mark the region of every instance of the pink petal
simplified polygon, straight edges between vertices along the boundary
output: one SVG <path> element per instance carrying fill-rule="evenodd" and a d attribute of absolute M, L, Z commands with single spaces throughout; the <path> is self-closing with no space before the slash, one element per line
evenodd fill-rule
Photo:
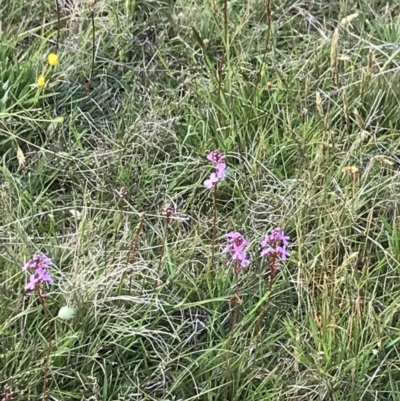
<path fill-rule="evenodd" d="M 222 253 L 225 253 L 232 252 L 232 248 L 233 249 L 231 244 L 230 244 L 226 246 L 225 246 L 222 251 Z"/>
<path fill-rule="evenodd" d="M 246 259 L 245 259 L 241 261 L 241 267 L 243 268 L 247 267 L 250 263 L 250 260 Z"/>
<path fill-rule="evenodd" d="M 203 182 L 205 183 L 203 183 L 206 188 L 211 189 L 214 185 L 214 183 L 210 180 L 208 179 Z"/>
<path fill-rule="evenodd" d="M 219 180 L 215 173 L 211 173 L 209 177 L 209 179 L 204 181 L 204 185 L 209 189 L 211 189 L 211 188 L 215 186 L 213 185 L 219 181 Z"/>
<path fill-rule="evenodd" d="M 232 239 L 236 239 L 239 235 L 240 237 L 240 233 L 236 232 L 230 232 L 225 235 L 226 237 Z"/>
<path fill-rule="evenodd" d="M 226 164 L 224 163 L 218 163 L 216 166 L 216 174 L 219 179 L 225 178 L 226 174 L 225 170 L 226 168 Z"/>

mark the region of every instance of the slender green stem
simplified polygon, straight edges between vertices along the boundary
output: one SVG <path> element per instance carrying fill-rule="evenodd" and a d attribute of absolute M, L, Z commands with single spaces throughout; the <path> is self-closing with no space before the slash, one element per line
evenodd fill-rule
<path fill-rule="evenodd" d="M 95 1 L 94 1 L 92 5 L 91 15 L 92 31 L 92 55 L 91 66 L 90 81 L 92 81 L 94 75 L 95 59 L 95 21 L 94 17 Z"/>
<path fill-rule="evenodd" d="M 259 69 L 257 73 L 256 81 L 254 89 L 251 98 L 251 106 L 248 113 L 248 119 L 250 119 L 252 111 L 253 111 L 254 107 L 254 103 L 255 95 L 257 91 L 261 78 L 262 70 L 263 66 L 265 63 L 266 57 L 268 53 L 271 36 L 272 22 L 271 1 L 273 0 L 266 0 L 266 9 L 268 28 L 267 33 L 266 44 L 264 50 L 262 61 Z"/>
<path fill-rule="evenodd" d="M 262 318 L 264 315 L 270 303 L 271 293 L 271 291 L 269 291 L 268 297 L 266 302 L 258 316 L 256 321 L 255 330 L 256 346 L 256 350 L 257 351 L 257 345 L 260 341 L 258 340 L 260 340 L 259 335 L 260 337 L 260 326 Z M 258 352 L 256 352 L 255 353 L 256 354 Z"/>
<path fill-rule="evenodd" d="M 228 46 L 228 1 L 226 0 L 224 0 L 224 35 L 225 49 L 225 53 Z"/>
<path fill-rule="evenodd" d="M 212 11 L 215 15 L 216 9 L 216 4 L 215 0 L 211 0 Z"/>
<path fill-rule="evenodd" d="M 44 38 L 44 34 L 45 20 L 46 9 L 45 6 L 45 2 L 46 1 L 42 0 L 41 4 L 42 14 L 41 31 L 41 37 Z"/>
<path fill-rule="evenodd" d="M 57 19 L 57 31 L 56 48 L 56 53 L 58 52 L 59 48 L 60 39 L 61 23 L 61 17 L 60 6 L 58 0 L 56 0 Z"/>
<path fill-rule="evenodd" d="M 221 107 L 222 107 L 221 103 L 222 83 L 223 75 L 223 71 L 225 60 L 225 54 L 223 53 L 219 62 L 218 67 L 218 81 L 217 102 L 218 106 L 217 111 L 217 118 L 220 129 L 222 127 L 221 112 Z"/>
<path fill-rule="evenodd" d="M 113 245 L 113 249 L 112 264 L 114 264 L 116 255 L 116 250 L 117 238 L 119 230 L 124 219 L 124 210 L 122 201 L 124 200 L 120 199 L 118 203 L 119 203 L 119 217 L 118 222 L 115 229 L 114 236 Z"/>
<path fill-rule="evenodd" d="M 160 276 L 161 268 L 164 255 L 165 251 L 167 238 L 169 222 L 169 218 L 167 215 L 165 222 L 165 227 L 163 240 L 160 257 L 159 262 L 157 269 L 157 273 L 158 277 Z"/>
<path fill-rule="evenodd" d="M 126 265 L 127 267 L 129 263 L 133 264 L 135 260 L 138 248 L 138 241 L 140 233 L 142 229 L 145 213 L 141 213 L 140 220 L 136 228 L 136 230 L 132 241 L 128 252 L 126 261 Z M 131 293 L 131 288 L 133 276 L 132 272 L 130 273 L 129 284 L 129 293 Z"/>

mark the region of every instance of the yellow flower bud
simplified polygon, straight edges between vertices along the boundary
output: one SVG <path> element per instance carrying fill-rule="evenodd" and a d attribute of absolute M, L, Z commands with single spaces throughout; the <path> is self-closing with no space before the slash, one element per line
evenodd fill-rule
<path fill-rule="evenodd" d="M 43 87 L 45 85 L 46 81 L 45 77 L 42 75 L 40 75 L 37 80 L 37 84 L 39 87 Z"/>
<path fill-rule="evenodd" d="M 58 55 L 54 53 L 50 53 L 48 56 L 48 63 L 52 66 L 56 66 L 58 63 Z"/>

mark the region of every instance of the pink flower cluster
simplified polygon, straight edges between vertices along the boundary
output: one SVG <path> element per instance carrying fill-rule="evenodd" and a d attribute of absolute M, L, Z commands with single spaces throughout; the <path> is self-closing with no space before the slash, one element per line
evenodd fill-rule
<path fill-rule="evenodd" d="M 234 261 L 238 261 L 243 269 L 248 266 L 250 262 L 247 253 L 245 249 L 248 245 L 248 241 L 241 233 L 237 232 L 231 232 L 225 235 L 228 239 L 228 243 L 223 250 L 222 253 L 229 253 L 232 257 L 232 261 L 228 262 L 229 265 Z"/>
<path fill-rule="evenodd" d="M 281 260 L 285 260 L 291 255 L 287 248 L 289 243 L 290 237 L 286 235 L 284 231 L 280 227 L 276 227 L 278 228 L 273 229 L 270 233 L 265 235 L 261 243 L 262 250 L 261 251 L 261 256 L 267 256 L 275 261 L 279 259 Z"/>
<path fill-rule="evenodd" d="M 24 270 L 32 269 L 34 272 L 30 277 L 28 282 L 25 286 L 26 291 L 38 289 L 42 284 L 46 282 L 49 284 L 53 284 L 53 281 L 49 274 L 47 270 L 52 263 L 51 259 L 44 254 L 37 253 L 32 256 L 31 260 L 30 260 L 21 267 Z"/>
<path fill-rule="evenodd" d="M 224 161 L 226 156 L 218 150 L 214 150 L 207 155 L 207 159 L 214 164 L 216 169 L 215 172 L 212 172 L 207 180 L 204 181 L 204 186 L 209 189 L 213 188 L 221 179 L 225 178 L 226 174 L 225 169 L 226 171 L 226 164 Z"/>
<path fill-rule="evenodd" d="M 262 246 L 260 257 L 268 256 L 271 269 L 276 270 L 279 260 L 285 260 L 291 255 L 287 248 L 289 244 L 290 237 L 286 235 L 281 228 L 277 227 L 268 234 L 265 235 L 261 243 L 261 248 Z M 229 232 L 225 237 L 229 240 L 221 253 L 229 253 L 233 259 L 227 264 L 231 264 L 233 260 L 240 262 L 240 266 L 243 268 L 247 267 L 250 263 L 247 252 L 245 250 L 249 244 L 248 240 L 239 232 Z"/>

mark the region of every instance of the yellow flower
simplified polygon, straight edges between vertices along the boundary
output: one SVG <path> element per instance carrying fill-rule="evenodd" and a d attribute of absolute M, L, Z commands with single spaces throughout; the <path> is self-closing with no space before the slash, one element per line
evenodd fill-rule
<path fill-rule="evenodd" d="M 45 75 L 40 75 L 37 80 L 37 84 L 39 87 L 43 87 L 45 85 L 46 81 L 45 77 L 43 76 Z"/>
<path fill-rule="evenodd" d="M 50 53 L 48 56 L 48 63 L 52 66 L 56 66 L 58 63 L 58 55 L 54 53 Z"/>

